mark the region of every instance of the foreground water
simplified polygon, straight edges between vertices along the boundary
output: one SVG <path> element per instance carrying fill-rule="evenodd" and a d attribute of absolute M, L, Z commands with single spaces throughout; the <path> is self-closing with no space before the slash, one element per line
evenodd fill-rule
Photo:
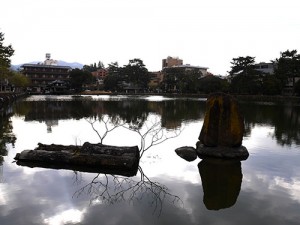
<path fill-rule="evenodd" d="M 240 103 L 245 116 L 246 132 L 243 143 L 251 155 L 246 161 L 231 163 L 215 161 L 202 161 L 198 159 L 192 162 L 188 162 L 177 156 L 174 150 L 182 146 L 195 146 L 202 126 L 205 109 L 205 99 L 174 99 L 162 97 L 98 96 L 73 97 L 69 96 L 32 96 L 1 112 L 0 153 L 4 157 L 0 167 L 0 225 L 39 224 L 57 225 L 66 224 L 250 224 L 300 224 L 300 216 L 300 105 L 294 104 Z M 160 130 L 159 140 L 168 139 L 153 146 L 143 153 L 137 175 L 132 177 L 125 177 L 118 175 L 90 173 L 83 173 L 78 171 L 23 167 L 15 164 L 13 157 L 24 149 L 33 149 L 40 143 L 50 144 L 81 145 L 86 141 L 97 143 L 103 138 L 103 143 L 120 146 L 135 145 L 141 146 L 141 138 L 139 134 L 145 134 L 153 128 Z M 150 145 L 153 134 L 146 135 L 146 146 Z M 107 130 L 111 130 L 104 139 L 103 136 Z M 124 128 L 130 124 L 131 130 Z M 132 131 L 135 127 L 140 133 Z"/>

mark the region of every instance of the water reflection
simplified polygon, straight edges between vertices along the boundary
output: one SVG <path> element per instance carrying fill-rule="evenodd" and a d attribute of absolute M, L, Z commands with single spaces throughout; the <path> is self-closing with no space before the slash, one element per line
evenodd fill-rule
<path fill-rule="evenodd" d="M 283 136 L 296 129 L 297 125 L 287 123 L 291 114 L 295 124 L 298 117 L 297 106 L 282 106 L 288 112 L 293 114 L 285 113 L 274 118 L 273 113 L 277 114 L 280 106 L 258 105 L 260 106 L 241 105 L 246 109 L 245 116 L 245 122 L 249 124 L 249 132 L 246 141 L 251 157 L 243 163 L 243 172 L 234 165 L 236 172 L 229 172 L 243 177 L 238 186 L 238 179 L 230 184 L 236 193 L 227 194 L 232 198 L 225 204 L 234 206 L 226 210 L 208 210 L 203 203 L 203 193 L 200 189 L 200 180 L 209 188 L 208 192 L 215 189 L 221 183 L 205 181 L 200 171 L 201 163 L 198 170 L 196 161 L 189 163 L 178 158 L 174 153 L 173 149 L 194 141 L 192 134 L 196 132 L 195 139 L 197 139 L 200 129 L 203 109 L 201 101 L 192 101 L 188 103 L 175 103 L 189 112 L 185 115 L 172 108 L 172 102 L 149 102 L 145 105 L 149 113 L 148 117 L 154 116 L 161 121 L 161 115 L 177 115 L 180 122 L 176 122 L 174 118 L 169 120 L 165 118 L 164 124 L 169 124 L 168 127 L 178 126 L 188 121 L 182 135 L 146 156 L 141 164 L 145 173 L 151 182 L 147 183 L 148 187 L 156 184 L 167 188 L 167 192 L 152 191 L 146 188 L 141 179 L 141 175 L 129 178 L 118 176 L 118 180 L 114 180 L 115 176 L 111 175 L 75 172 L 64 170 L 38 169 L 30 169 L 17 166 L 11 162 L 16 153 L 22 150 L 36 145 L 40 139 L 57 143 L 63 139 L 62 144 L 73 144 L 73 135 L 77 135 L 78 130 L 88 134 L 81 139 L 87 140 L 91 136 L 89 124 L 85 126 L 87 116 L 89 120 L 97 119 L 99 114 L 115 115 L 119 119 L 117 109 L 106 109 L 101 107 L 110 107 L 111 104 L 96 103 L 91 100 L 86 100 L 71 110 L 65 109 L 66 115 L 60 107 L 54 105 L 58 113 L 45 111 L 46 115 L 39 115 L 29 116 L 33 110 L 31 101 L 27 106 L 24 102 L 16 103 L 17 114 L 12 118 L 15 134 L 18 139 L 14 149 L 9 143 L 4 163 L 4 183 L 0 183 L 0 220 L 1 224 L 96 224 L 100 222 L 106 224 L 239 224 L 271 224 L 297 224 L 300 220 L 299 149 L 276 144 L 276 136 L 266 135 L 267 131 L 274 135 L 281 123 L 286 123 L 286 130 L 280 131 Z M 57 127 L 50 133 L 41 132 L 45 129 L 45 125 L 26 121 L 39 121 L 37 117 L 43 123 L 49 118 L 58 121 Z M 75 120 L 71 116 L 82 110 L 76 107 L 86 107 L 94 111 L 86 113 L 86 117 L 78 116 L 81 120 Z M 125 195 L 120 195 L 113 205 L 114 199 L 106 200 L 110 195 L 114 196 L 121 191 Z M 206 169 L 204 161 L 204 171 L 208 170 L 211 176 L 216 176 L 209 165 Z M 291 143 L 296 143 L 297 137 L 289 134 Z M 210 195 L 203 186 L 205 200 Z M 62 103 L 62 108 L 69 107 L 72 103 Z M 101 195 L 105 189 L 107 179 L 108 183 L 106 195 Z M 162 201 L 154 199 L 160 194 Z M 124 110 L 122 102 L 118 111 Z M 124 184 L 121 189 L 116 189 L 120 184 Z M 124 135 L 127 140 L 132 135 Z M 128 101 L 125 97 L 119 101 Z M 121 132 L 118 138 L 124 137 Z M 158 207 L 154 213 L 156 202 Z M 136 187 L 137 182 L 142 185 Z M 151 156 L 160 156 L 155 159 Z M 135 198 L 129 198 L 134 194 Z M 89 141 L 95 140 L 91 137 Z M 227 173 L 221 176 L 226 177 Z M 239 186 L 241 190 L 237 191 Z"/>
<path fill-rule="evenodd" d="M 51 132 L 51 125 L 57 125 L 59 120 L 89 118 L 98 118 L 105 114 L 112 118 L 112 120 L 121 120 L 127 123 L 136 125 L 141 128 L 150 114 L 156 114 L 161 115 L 161 123 L 163 127 L 170 129 L 180 128 L 183 121 L 193 121 L 203 117 L 205 108 L 205 102 L 203 101 L 182 99 L 182 100 L 176 99 L 164 101 L 159 101 L 155 102 L 137 98 L 131 98 L 113 99 L 110 101 L 93 100 L 92 98 L 83 98 L 77 98 L 65 100 L 53 99 L 52 98 L 46 101 L 32 101 L 32 98 L 26 101 L 20 102 L 15 106 L 16 113 L 21 116 L 25 116 L 25 121 L 34 121 L 45 122 L 49 125 L 47 129 Z"/>
<path fill-rule="evenodd" d="M 124 202 L 133 203 L 137 203 L 147 199 L 149 204 L 152 209 L 153 214 L 157 214 L 158 216 L 162 213 L 164 201 L 168 201 L 175 205 L 178 204 L 183 205 L 182 201 L 179 196 L 172 194 L 168 187 L 158 182 L 151 180 L 143 171 L 141 166 L 139 166 L 139 178 L 126 177 L 108 174 L 97 174 L 88 182 L 82 181 L 80 176 L 75 172 L 75 183 L 81 184 L 81 188 L 80 188 L 74 193 L 73 197 L 80 197 L 83 195 L 88 195 L 90 198 L 90 202 L 92 205 L 103 204 L 112 204 Z"/>
<path fill-rule="evenodd" d="M 203 159 L 198 165 L 199 172 L 201 177 L 203 190 L 204 194 L 203 201 L 207 209 L 212 210 L 217 210 L 231 207 L 236 203 L 241 187 L 243 175 L 242 176 L 241 162 L 232 160 L 212 159 Z"/>
<path fill-rule="evenodd" d="M 252 128 L 256 125 L 266 125 L 274 127 L 274 134 L 272 135 L 277 141 L 280 145 L 285 146 L 290 146 L 293 144 L 300 145 L 300 105 L 298 104 L 293 105 L 292 103 L 288 104 L 271 104 L 245 103 L 241 105 L 245 119 L 245 123 L 246 135 L 250 136 Z"/>
<path fill-rule="evenodd" d="M 0 166 L 2 165 L 3 161 L 3 156 L 6 156 L 8 152 L 7 151 L 7 145 L 10 144 L 14 145 L 16 140 L 16 136 L 13 134 L 12 129 L 13 129 L 11 119 L 10 121 L 10 117 L 14 114 L 13 113 L 12 107 L 6 107 L 0 110 Z"/>
<path fill-rule="evenodd" d="M 150 101 L 146 98 L 126 97 L 121 98 L 117 97 L 106 99 L 100 99 L 88 97 L 70 98 L 44 98 L 40 101 L 41 97 L 34 96 L 15 105 L 15 110 L 18 115 L 25 116 L 25 121 L 34 121 L 45 122 L 47 125 L 48 132 L 52 132 L 52 127 L 57 126 L 59 120 L 72 119 L 93 118 L 101 117 L 103 115 L 108 115 L 114 120 L 120 120 L 142 127 L 147 118 L 151 114 L 161 115 L 161 125 L 168 129 L 176 129 L 181 127 L 183 122 L 192 121 L 197 121 L 203 118 L 205 111 L 205 101 L 202 99 L 161 99 L 158 101 Z M 241 106 L 245 120 L 245 136 L 250 136 L 252 129 L 255 125 L 267 125 L 275 127 L 273 136 L 282 146 L 295 144 L 300 145 L 300 105 L 284 104 L 269 104 L 245 103 L 241 102 Z"/>

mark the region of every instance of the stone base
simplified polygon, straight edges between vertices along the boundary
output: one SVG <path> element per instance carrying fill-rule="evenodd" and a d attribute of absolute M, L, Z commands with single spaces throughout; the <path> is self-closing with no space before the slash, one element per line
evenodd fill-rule
<path fill-rule="evenodd" d="M 196 149 L 197 154 L 201 159 L 210 158 L 215 158 L 230 159 L 241 160 L 245 160 L 249 157 L 249 153 L 246 147 L 242 146 L 238 147 L 220 147 L 222 146 L 214 147 L 208 147 L 201 144 L 199 144 Z"/>

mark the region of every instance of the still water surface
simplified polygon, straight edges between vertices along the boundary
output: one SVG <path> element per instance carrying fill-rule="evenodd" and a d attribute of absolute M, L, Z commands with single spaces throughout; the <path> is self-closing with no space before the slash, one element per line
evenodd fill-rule
<path fill-rule="evenodd" d="M 188 162 L 177 156 L 174 149 L 184 146 L 195 146 L 202 126 L 205 109 L 205 99 L 115 96 L 88 96 L 82 97 L 60 96 L 31 96 L 1 112 L 0 143 L 2 159 L 0 169 L 0 225 L 39 224 L 53 225 L 72 224 L 227 224 L 270 224 L 274 225 L 291 224 L 300 224 L 300 104 L 240 103 L 245 119 L 246 131 L 243 143 L 251 154 L 246 161 L 231 163 L 215 161 L 202 161 L 198 159 L 192 162 Z M 167 140 L 148 149 L 141 158 L 139 170 L 136 176 L 128 177 L 108 174 L 86 173 L 69 170 L 59 170 L 18 166 L 14 161 L 15 155 L 25 149 L 34 149 L 38 143 L 50 144 L 81 145 L 85 142 L 99 143 L 102 138 L 104 144 L 123 146 L 141 145 L 141 138 L 139 134 L 116 124 L 123 124 L 139 130 L 141 135 L 154 127 L 159 129 Z M 154 136 L 146 135 L 146 147 Z M 104 139 L 103 136 L 107 130 L 111 130 Z"/>

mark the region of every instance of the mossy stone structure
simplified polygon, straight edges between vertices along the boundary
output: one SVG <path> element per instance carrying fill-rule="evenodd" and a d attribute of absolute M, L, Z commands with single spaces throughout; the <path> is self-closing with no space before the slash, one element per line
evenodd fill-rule
<path fill-rule="evenodd" d="M 221 93 L 214 93 L 208 97 L 206 105 L 206 111 L 203 125 L 200 133 L 199 140 L 197 144 L 196 152 L 200 158 L 207 158 L 211 157 L 233 159 L 244 160 L 248 158 L 249 154 L 246 148 L 242 144 L 243 137 L 244 131 L 244 126 L 243 117 L 241 113 L 236 99 L 232 96 L 227 94 Z"/>
<path fill-rule="evenodd" d="M 243 137 L 244 129 L 243 117 L 241 115 L 236 99 L 232 96 L 227 94 L 221 93 L 216 93 L 209 96 L 207 100 L 206 107 L 206 112 L 202 129 L 199 138 L 200 142 L 205 146 L 210 147 L 222 146 L 227 147 L 237 147 L 241 146 Z"/>

